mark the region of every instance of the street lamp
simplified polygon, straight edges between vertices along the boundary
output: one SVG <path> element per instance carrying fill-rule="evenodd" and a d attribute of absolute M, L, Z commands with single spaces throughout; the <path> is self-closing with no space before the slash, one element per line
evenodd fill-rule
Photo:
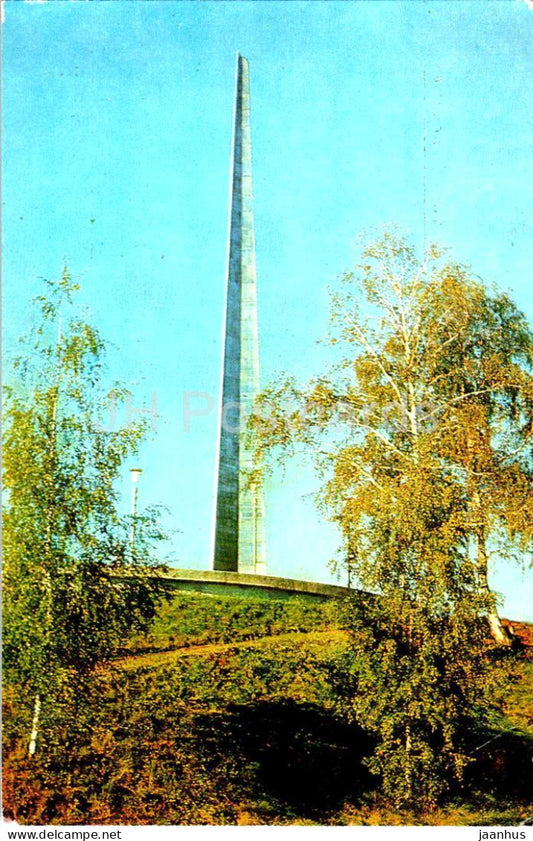
<path fill-rule="evenodd" d="M 142 470 L 139 468 L 132 468 L 130 471 L 131 476 L 132 488 L 131 522 L 130 537 L 130 560 L 133 564 L 135 537 L 136 516 L 137 510 L 138 488 L 138 483 Z"/>

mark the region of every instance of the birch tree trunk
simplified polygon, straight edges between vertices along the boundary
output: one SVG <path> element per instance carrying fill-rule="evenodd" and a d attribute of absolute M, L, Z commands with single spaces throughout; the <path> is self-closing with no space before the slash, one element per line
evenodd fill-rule
<path fill-rule="evenodd" d="M 475 529 L 476 551 L 476 561 L 478 585 L 481 594 L 488 597 L 489 606 L 487 618 L 493 640 L 500 645 L 509 646 L 512 642 L 512 637 L 503 625 L 496 608 L 494 596 L 490 589 L 488 581 L 488 555 L 486 547 L 486 540 L 485 525 L 482 518 L 482 505 L 479 493 L 476 489 L 473 493 L 473 509 Z"/>

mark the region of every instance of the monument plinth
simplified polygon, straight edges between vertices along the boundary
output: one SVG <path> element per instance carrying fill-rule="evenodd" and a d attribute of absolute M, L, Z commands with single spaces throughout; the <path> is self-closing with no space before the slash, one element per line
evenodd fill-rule
<path fill-rule="evenodd" d="M 252 158 L 249 71 L 248 60 L 237 54 L 237 63 L 232 162 L 229 242 L 223 372 L 213 564 L 215 570 L 262 574 L 266 571 L 265 554 L 263 489 L 260 476 L 255 473 L 253 455 L 246 441 L 246 422 L 260 388 L 257 313 L 254 224 L 252 204 Z"/>

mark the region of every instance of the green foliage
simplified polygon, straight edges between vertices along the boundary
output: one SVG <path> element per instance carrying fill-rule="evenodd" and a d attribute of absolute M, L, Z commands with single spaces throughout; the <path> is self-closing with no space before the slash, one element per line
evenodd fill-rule
<path fill-rule="evenodd" d="M 250 424 L 257 450 L 271 454 L 290 453 L 299 444 L 308 445 L 325 477 L 321 500 L 330 517 L 338 523 L 344 537 L 346 561 L 358 552 L 362 538 L 371 540 L 374 524 L 382 528 L 371 502 L 377 495 L 389 512 L 393 501 L 410 496 L 413 480 L 433 498 L 454 492 L 457 537 L 460 524 L 476 555 L 478 586 L 487 596 L 487 545 L 490 537 L 500 537 L 499 551 L 513 552 L 513 541 L 525 549 L 531 541 L 531 444 L 533 393 L 533 335 L 525 318 L 506 295 L 488 290 L 463 267 L 446 261 L 434 246 L 419 261 L 413 249 L 396 235 L 388 234 L 363 250 L 360 264 L 344 275 L 332 298 L 330 343 L 337 360 L 332 369 L 301 388 L 289 377 L 264 390 Z"/>
<path fill-rule="evenodd" d="M 333 679 L 339 706 L 346 715 L 377 736 L 377 749 L 367 761 L 369 767 L 381 780 L 383 792 L 390 803 L 400 808 L 415 805 L 418 809 L 435 807 L 445 794 L 463 781 L 465 769 L 472 760 L 472 736 L 487 727 L 505 681 L 503 669 L 499 669 L 487 649 L 485 625 L 473 607 L 461 602 L 454 611 L 436 611 L 432 602 L 409 604 L 400 593 L 377 599 L 355 600 L 345 615 L 351 635 L 351 644 L 339 660 Z"/>
<path fill-rule="evenodd" d="M 496 601 L 488 586 L 489 539 L 499 536 L 499 551 L 509 554 L 531 541 L 531 522 L 526 513 L 531 503 L 531 432 L 533 335 L 524 317 L 503 293 L 492 294 L 463 267 L 445 261 L 434 246 L 421 258 L 400 238 L 389 233 L 363 250 L 360 264 L 344 276 L 332 299 L 331 343 L 338 359 L 330 372 L 300 388 L 290 379 L 276 384 L 263 393 L 250 426 L 259 452 L 291 453 L 299 443 L 308 446 L 324 476 L 320 503 L 342 532 L 344 561 L 360 587 L 380 597 L 369 603 L 352 628 L 352 706 L 359 723 L 379 738 L 370 766 L 380 774 L 384 790 L 400 805 L 421 808 L 434 805 L 463 770 L 470 754 L 463 736 L 468 721 L 483 720 L 477 699 L 486 695 L 483 619 L 500 645 L 511 642 L 496 612 Z"/>
<path fill-rule="evenodd" d="M 86 679 L 83 698 L 66 688 L 58 696 L 55 724 L 44 724 L 43 749 L 30 761 L 17 733 L 24 699 L 10 687 L 6 687 L 4 718 L 4 816 L 24 824 L 284 824 L 394 824 L 398 823 L 515 824 L 526 817 L 528 806 L 524 772 L 529 762 L 526 745 L 517 737 L 506 737 L 505 751 L 498 737 L 510 723 L 498 722 L 500 729 L 489 735 L 475 733 L 482 774 L 473 773 L 461 800 L 450 801 L 445 810 L 428 813 L 401 811 L 375 792 L 360 762 L 369 749 L 368 738 L 355 726 L 342 723 L 337 690 L 331 687 L 331 675 L 342 665 L 344 689 L 351 662 L 339 662 L 338 645 L 328 646 L 309 635 L 308 641 L 263 640 L 250 648 L 196 653 L 162 669 L 140 667 L 129 671 L 95 669 Z M 527 713 L 521 683 L 510 687 L 510 702 L 516 716 Z M 383 703 L 375 691 L 360 700 L 370 706 Z M 341 713 L 353 716 L 352 697 L 346 692 L 347 709 Z M 502 787 L 503 776 L 509 776 L 508 787 Z M 496 745 L 494 759 L 489 751 Z"/>
<path fill-rule="evenodd" d="M 321 601 L 296 598 L 281 600 L 232 596 L 207 596 L 181 592 L 160 607 L 148 634 L 138 634 L 130 638 L 123 651 L 130 653 L 169 650 L 186 645 L 200 645 L 215 642 L 229 642 L 285 633 L 292 631 L 309 631 L 335 627 L 338 607 L 334 601 Z"/>
<path fill-rule="evenodd" d="M 4 487 L 6 495 L 3 524 L 4 544 L 3 588 L 4 600 L 4 672 L 7 682 L 18 685 L 21 692 L 41 696 L 43 720 L 54 718 L 54 698 L 113 653 L 120 639 L 136 628 L 144 628 L 153 616 L 160 597 L 158 585 L 148 576 L 151 546 L 160 536 L 155 510 L 139 518 L 135 554 L 131 557 L 128 540 L 130 522 L 119 515 L 116 485 L 124 459 L 135 453 L 146 430 L 139 424 L 107 433 L 102 424 L 107 399 L 102 388 L 104 343 L 96 330 L 77 316 L 72 300 L 77 288 L 65 267 L 59 282 L 47 282 L 49 296 L 36 299 L 41 313 L 31 334 L 23 340 L 23 351 L 15 361 L 6 389 L 4 428 Z M 121 580 L 119 575 L 127 563 L 128 579 Z M 24 725 L 29 733 L 30 708 Z"/>
<path fill-rule="evenodd" d="M 16 725 L 17 697 L 8 691 L 6 701 L 8 724 L 3 733 L 9 769 L 4 776 L 6 813 L 22 823 L 191 823 L 236 823 L 240 812 L 264 796 L 254 778 L 255 766 L 246 755 L 245 744 L 239 743 L 239 728 L 233 725 L 239 705 L 262 701 L 284 702 L 293 697 L 320 702 L 329 690 L 323 675 L 318 684 L 320 657 L 301 646 L 275 646 L 265 651 L 251 650 L 195 658 L 190 662 L 178 662 L 171 668 L 124 673 L 98 670 L 87 679 L 82 703 L 66 690 L 59 695 L 55 722 L 44 726 L 43 749 L 33 765 L 17 747 Z M 261 716 L 253 718 L 257 727 Z M 264 739 L 273 737 L 264 731 Z"/>

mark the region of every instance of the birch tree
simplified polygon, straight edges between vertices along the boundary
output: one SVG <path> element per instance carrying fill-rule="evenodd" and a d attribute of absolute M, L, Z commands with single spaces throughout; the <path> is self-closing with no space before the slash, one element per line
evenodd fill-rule
<path fill-rule="evenodd" d="M 489 553 L 528 556 L 531 544 L 531 448 L 533 389 L 531 371 L 533 336 L 525 318 L 504 293 L 491 293 L 465 268 L 446 261 L 435 246 L 420 260 L 404 240 L 389 234 L 363 251 L 360 265 L 344 275 L 332 297 L 330 345 L 339 358 L 329 372 L 302 388 L 290 379 L 282 379 L 263 392 L 251 421 L 258 450 L 289 453 L 302 444 L 314 453 L 325 478 L 321 500 L 327 512 L 339 525 L 344 539 L 344 558 L 365 586 L 374 587 L 377 569 L 371 533 L 387 498 L 409 504 L 409 476 L 415 476 L 430 491 L 438 477 L 455 488 L 457 516 L 461 516 L 465 563 L 475 565 L 477 591 L 485 597 L 487 619 L 497 643 L 510 642 L 498 615 L 496 600 L 489 587 Z"/>
<path fill-rule="evenodd" d="M 381 778 L 384 793 L 398 806 L 432 806 L 454 785 L 459 784 L 472 754 L 467 735 L 483 724 L 494 693 L 496 673 L 487 641 L 489 627 L 498 646 L 510 644 L 488 582 L 488 554 L 499 537 L 498 552 L 526 551 L 532 534 L 527 514 L 531 501 L 531 333 L 523 316 L 505 295 L 490 292 L 464 268 L 446 261 L 435 247 L 420 260 L 404 241 L 390 234 L 363 250 L 361 263 L 342 279 L 332 298 L 330 343 L 337 358 L 330 371 L 303 387 L 285 377 L 263 392 L 250 423 L 259 457 L 291 454 L 301 447 L 312 453 L 322 474 L 321 507 L 339 527 L 343 539 L 342 560 L 366 596 L 358 594 L 348 604 L 346 621 L 352 643 L 336 682 L 342 710 L 377 737 L 376 749 L 368 764 Z"/>
<path fill-rule="evenodd" d="M 106 396 L 102 386 L 105 345 L 97 331 L 78 316 L 72 299 L 78 288 L 65 267 L 60 280 L 47 282 L 47 294 L 36 300 L 39 314 L 34 330 L 24 339 L 22 353 L 16 358 L 5 392 L 4 411 L 3 626 L 4 673 L 6 682 L 33 702 L 28 718 L 30 756 L 35 753 L 41 721 L 53 724 L 54 706 L 64 684 L 77 683 L 99 663 L 111 656 L 120 640 L 134 628 L 145 628 L 153 616 L 161 594 L 150 573 L 154 545 L 161 536 L 155 511 L 139 517 L 136 532 L 137 552 L 131 557 L 128 536 L 130 519 L 119 514 L 117 483 L 124 460 L 136 452 L 146 431 L 141 424 L 106 432 Z M 120 389 L 115 387 L 113 400 L 120 400 Z M 127 562 L 127 580 L 120 577 Z"/>

